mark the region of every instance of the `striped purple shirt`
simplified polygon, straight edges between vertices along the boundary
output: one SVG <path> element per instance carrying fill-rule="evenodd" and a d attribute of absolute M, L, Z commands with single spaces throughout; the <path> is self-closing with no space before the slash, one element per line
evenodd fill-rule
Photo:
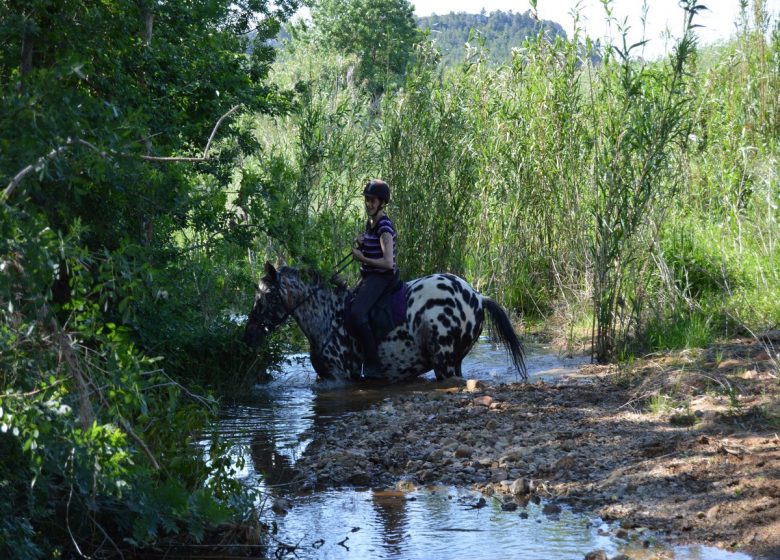
<path fill-rule="evenodd" d="M 392 273 L 396 266 L 396 239 L 397 235 L 392 222 L 385 214 L 379 218 L 375 228 L 371 229 L 368 221 L 367 223 L 363 243 L 359 248 L 366 257 L 372 259 L 381 259 L 383 256 L 380 242 L 380 238 L 385 232 L 390 233 L 393 239 L 393 253 L 392 257 L 393 265 L 393 269 L 385 269 L 361 263 L 361 274 L 374 273 Z"/>

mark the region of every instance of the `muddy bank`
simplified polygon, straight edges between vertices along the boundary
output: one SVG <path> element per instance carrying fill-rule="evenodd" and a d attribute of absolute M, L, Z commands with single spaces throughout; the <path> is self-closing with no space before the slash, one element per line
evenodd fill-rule
<path fill-rule="evenodd" d="M 766 346 L 746 339 L 703 352 L 690 352 L 641 361 L 630 368 L 586 366 L 560 383 L 490 385 L 471 381 L 393 396 L 369 410 L 357 412 L 315 434 L 313 441 L 296 465 L 299 488 L 347 485 L 406 488 L 436 484 L 474 487 L 501 500 L 505 509 L 520 507 L 530 499 L 544 499 L 553 510 L 561 502 L 609 520 L 620 520 L 620 537 L 640 539 L 647 528 L 677 543 L 700 543 L 749 552 L 757 558 L 780 558 L 780 418 L 776 361 Z"/>

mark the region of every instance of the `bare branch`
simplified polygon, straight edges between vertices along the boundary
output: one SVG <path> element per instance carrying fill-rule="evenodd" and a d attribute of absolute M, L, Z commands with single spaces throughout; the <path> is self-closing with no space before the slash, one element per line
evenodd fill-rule
<path fill-rule="evenodd" d="M 217 131 L 225 119 L 241 107 L 241 104 L 234 106 L 219 119 L 215 125 L 208 140 L 201 157 L 167 157 L 145 156 L 140 156 L 140 158 L 147 161 L 168 162 L 201 162 L 209 160 L 208 153 L 210 146 Z"/>
<path fill-rule="evenodd" d="M 66 150 L 72 144 L 72 140 L 68 139 L 64 145 L 56 148 L 46 155 L 41 157 L 33 164 L 27 166 L 15 175 L 4 191 L 3 194 L 3 200 L 7 199 L 22 180 L 30 173 L 41 168 L 47 161 L 53 159 L 62 152 Z"/>
<path fill-rule="evenodd" d="M 36 162 L 25 167 L 14 176 L 6 187 L 0 197 L 0 202 L 7 200 L 18 186 L 30 173 L 40 170 L 48 162 L 54 159 L 75 144 L 83 145 L 98 153 L 101 157 L 106 158 L 112 156 L 137 157 L 145 161 L 151 161 L 164 163 L 177 162 L 188 162 L 195 163 L 209 161 L 208 153 L 212 142 L 219 128 L 225 119 L 239 109 L 242 105 L 238 104 L 222 115 L 215 125 L 208 139 L 202 155 L 198 157 L 162 157 L 131 154 L 126 152 L 104 151 L 87 141 L 79 138 L 67 138 L 64 144 L 57 147 L 47 154 L 38 158 Z"/>

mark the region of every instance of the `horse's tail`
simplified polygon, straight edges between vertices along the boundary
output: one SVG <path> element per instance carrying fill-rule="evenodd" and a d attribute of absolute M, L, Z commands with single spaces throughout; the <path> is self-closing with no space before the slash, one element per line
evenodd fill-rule
<path fill-rule="evenodd" d="M 523 379 L 527 380 L 527 371 L 524 359 L 524 351 L 521 343 L 511 324 L 508 316 L 502 307 L 496 302 L 484 296 L 483 301 L 485 308 L 489 313 L 495 334 L 507 350 L 515 367 Z"/>

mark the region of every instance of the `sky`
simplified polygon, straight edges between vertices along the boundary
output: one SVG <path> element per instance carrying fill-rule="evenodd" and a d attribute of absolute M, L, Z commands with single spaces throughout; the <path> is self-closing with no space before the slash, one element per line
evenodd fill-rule
<path fill-rule="evenodd" d="M 609 36 L 616 38 L 620 36 L 615 27 L 610 34 L 606 24 L 605 12 L 601 0 L 537 0 L 537 13 L 539 18 L 559 23 L 570 37 L 573 30 L 572 10 L 576 4 L 580 6 L 580 26 L 593 39 Z M 665 54 L 674 43 L 668 40 L 668 32 L 677 39 L 682 33 L 684 13 L 677 0 L 648 0 L 645 37 L 649 41 L 642 56 L 646 58 L 653 58 Z M 693 22 L 704 26 L 696 31 L 702 45 L 729 38 L 734 34 L 740 11 L 738 0 L 700 0 L 699 4 L 707 6 L 709 10 L 703 12 Z M 506 12 L 523 13 L 530 9 L 529 0 L 411 0 L 417 16 L 427 16 L 433 13 L 441 15 L 453 12 L 479 13 L 483 7 L 487 13 L 500 10 Z M 622 23 L 625 19 L 630 27 L 628 38 L 632 44 L 641 40 L 643 0 L 613 0 L 611 4 L 614 16 Z M 780 0 L 765 0 L 768 12 L 773 17 L 772 22 L 776 22 L 780 11 Z"/>

